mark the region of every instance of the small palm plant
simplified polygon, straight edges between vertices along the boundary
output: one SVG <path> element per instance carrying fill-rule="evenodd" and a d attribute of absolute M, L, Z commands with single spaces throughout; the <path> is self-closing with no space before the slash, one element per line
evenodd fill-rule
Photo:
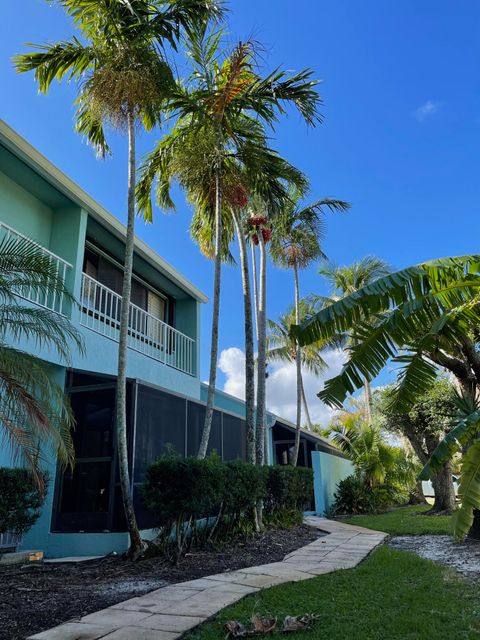
<path fill-rule="evenodd" d="M 83 352 L 83 344 L 79 334 L 64 316 L 48 309 L 24 302 L 21 297 L 22 293 L 37 291 L 46 299 L 62 296 L 72 304 L 73 300 L 58 275 L 57 267 L 42 249 L 27 239 L 5 238 L 0 241 L 0 431 L 12 454 L 13 460 L 22 463 L 31 471 L 38 487 L 44 490 L 44 482 L 41 467 L 43 456 L 51 447 L 55 450 L 59 461 L 64 464 L 73 464 L 74 454 L 71 432 L 74 423 L 72 413 L 62 385 L 55 383 L 52 367 L 49 363 L 11 344 L 27 340 L 39 348 L 45 347 L 55 350 L 66 365 L 69 361 L 71 345 Z"/>
<path fill-rule="evenodd" d="M 290 326 L 296 322 L 297 310 L 293 307 L 279 317 L 278 321 L 269 320 L 267 338 L 267 362 L 285 362 L 295 364 L 297 359 L 297 343 L 290 334 Z M 321 352 L 326 346 L 322 341 L 308 345 L 301 350 L 301 364 L 303 369 L 316 376 L 320 375 L 328 366 L 322 357 Z M 301 399 L 309 430 L 313 429 L 304 387 L 303 375 L 301 371 L 300 384 Z M 299 306 L 299 316 L 301 321 L 313 313 L 313 306 L 306 300 L 301 300 Z"/>

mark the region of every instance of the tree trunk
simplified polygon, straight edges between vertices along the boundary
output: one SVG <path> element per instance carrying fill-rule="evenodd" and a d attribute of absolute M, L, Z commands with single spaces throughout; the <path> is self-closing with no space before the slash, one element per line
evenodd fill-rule
<path fill-rule="evenodd" d="M 255 394 L 254 371 L 255 366 L 254 359 L 254 342 L 252 308 L 252 304 L 250 284 L 250 278 L 247 247 L 243 227 L 238 211 L 232 209 L 232 215 L 238 239 L 242 278 L 242 284 L 244 304 L 245 359 L 245 392 L 246 414 L 246 439 L 247 461 L 253 465 L 255 462 L 255 433 L 254 414 Z"/>
<path fill-rule="evenodd" d="M 201 459 L 205 458 L 208 447 L 213 416 L 218 354 L 218 345 L 219 323 L 221 281 L 222 239 L 222 200 L 221 185 L 220 166 L 217 165 L 215 179 L 215 255 L 214 278 L 214 291 L 211 336 L 210 373 L 204 426 L 200 445 L 197 457 Z"/>
<path fill-rule="evenodd" d="M 255 330 L 255 334 L 258 344 L 258 286 L 257 265 L 255 245 L 252 240 L 251 245 L 252 262 L 253 276 L 253 290 L 254 308 Z"/>
<path fill-rule="evenodd" d="M 302 402 L 305 413 L 306 421 L 307 419 L 308 430 L 311 431 L 313 430 L 313 426 L 310 415 L 307 401 L 304 387 L 303 378 L 303 374 L 301 377 L 301 386 Z"/>
<path fill-rule="evenodd" d="M 430 512 L 435 513 L 443 512 L 450 513 L 454 511 L 455 507 L 455 496 L 452 477 L 452 465 L 451 461 L 447 461 L 431 480 L 435 495 L 434 504 Z"/>
<path fill-rule="evenodd" d="M 409 505 L 424 505 L 428 503 L 423 493 L 422 482 L 420 479 L 416 483 L 415 489 L 410 493 L 409 500 Z"/>
<path fill-rule="evenodd" d="M 266 372 L 266 250 L 263 238 L 262 230 L 260 228 L 258 235 L 260 254 L 260 272 L 259 289 L 258 312 L 258 344 L 257 367 L 257 381 L 256 434 L 256 462 L 261 465 L 264 464 L 265 458 L 264 448 L 265 416 L 266 384 L 265 376 Z"/>
<path fill-rule="evenodd" d="M 301 348 L 299 344 L 296 345 L 296 355 L 295 359 L 296 363 L 296 425 L 295 443 L 291 463 L 293 466 L 297 466 L 300 445 L 301 425 L 302 390 L 301 354 Z M 296 324 L 300 325 L 300 298 L 299 293 L 298 270 L 297 266 L 295 263 L 293 267 L 294 272 L 295 294 L 295 314 Z"/>
<path fill-rule="evenodd" d="M 116 406 L 117 451 L 123 504 L 130 540 L 129 556 L 136 560 L 144 550 L 134 511 L 128 461 L 126 402 L 127 347 L 132 274 L 133 268 L 135 209 L 135 179 L 136 173 L 135 150 L 135 125 L 133 113 L 128 113 L 128 209 L 123 284 L 119 337 Z"/>
<path fill-rule="evenodd" d="M 372 422 L 372 398 L 370 382 L 365 377 L 364 382 L 364 389 L 365 411 L 366 423 L 370 426 Z"/>

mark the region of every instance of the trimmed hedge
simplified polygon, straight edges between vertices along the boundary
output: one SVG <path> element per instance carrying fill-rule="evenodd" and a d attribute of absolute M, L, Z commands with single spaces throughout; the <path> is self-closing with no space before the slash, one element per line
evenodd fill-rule
<path fill-rule="evenodd" d="M 25 532 L 33 525 L 40 515 L 40 509 L 44 502 L 44 497 L 35 484 L 31 475 L 26 469 L 16 468 L 0 468 L 0 534 L 9 531 L 16 534 L 21 534 Z"/>
<path fill-rule="evenodd" d="M 145 507 L 154 515 L 155 526 L 159 532 L 157 543 L 168 556 L 178 559 L 186 545 L 204 546 L 207 542 L 224 540 L 238 533 L 251 534 L 255 529 L 255 505 L 262 499 L 264 506 L 264 522 L 270 526 L 288 526 L 301 520 L 304 509 L 310 505 L 313 492 L 313 473 L 310 469 L 281 466 L 257 466 L 238 461 L 222 462 L 215 453 L 203 461 L 193 457 L 185 458 L 171 454 L 162 457 L 149 467 L 142 490 L 142 496 Z"/>

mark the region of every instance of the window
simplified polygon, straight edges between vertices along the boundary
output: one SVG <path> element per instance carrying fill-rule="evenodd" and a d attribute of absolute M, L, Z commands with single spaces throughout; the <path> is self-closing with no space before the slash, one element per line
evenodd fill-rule
<path fill-rule="evenodd" d="M 137 385 L 137 400 L 136 423 L 134 469 L 134 482 L 139 483 L 143 481 L 147 467 L 161 455 L 172 449 L 181 455 L 185 455 L 185 433 L 186 399 L 169 394 L 154 388 L 143 385 Z"/>
<path fill-rule="evenodd" d="M 55 529 L 61 531 L 98 531 L 109 530 L 111 526 L 111 505 L 114 465 L 115 445 L 113 435 L 113 428 L 115 397 L 115 387 L 75 392 L 71 394 L 71 403 L 76 422 L 74 441 L 76 459 L 73 471 L 68 469 L 64 473 L 59 482 L 58 510 L 55 521 Z"/>
<path fill-rule="evenodd" d="M 121 297 L 123 285 L 123 269 L 112 260 L 87 247 L 84 256 L 83 270 L 86 275 L 103 285 Z M 132 279 L 131 298 L 131 303 L 160 321 L 167 322 L 167 298 L 160 293 L 155 291 L 134 274 Z M 85 283 L 82 295 L 82 300 L 85 305 L 107 314 L 119 321 L 120 309 L 103 295 L 90 284 Z M 151 318 L 147 318 L 137 311 L 133 310 L 130 314 L 130 325 L 142 335 L 149 335 L 160 332 L 156 322 Z"/>
<path fill-rule="evenodd" d="M 192 456 L 197 455 L 200 444 L 204 426 L 206 407 L 188 400 L 187 417 L 187 455 Z M 222 414 L 214 409 L 209 443 L 207 455 L 214 450 L 222 457 Z"/>

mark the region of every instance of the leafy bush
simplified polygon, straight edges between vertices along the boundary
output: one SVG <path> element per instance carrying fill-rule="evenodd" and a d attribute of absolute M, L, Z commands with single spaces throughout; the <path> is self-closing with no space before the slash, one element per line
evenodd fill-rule
<path fill-rule="evenodd" d="M 267 490 L 265 505 L 265 520 L 268 524 L 278 526 L 289 526 L 302 521 L 303 511 L 310 507 L 313 497 L 313 471 L 307 468 L 278 465 L 268 467 Z"/>
<path fill-rule="evenodd" d="M 335 496 L 335 500 L 332 511 L 336 514 L 351 514 L 355 515 L 360 514 L 374 513 L 385 510 L 397 504 L 400 504 L 406 501 L 405 495 L 400 492 L 394 487 L 387 485 L 381 485 L 374 487 L 370 487 L 360 475 L 350 475 L 339 483 Z"/>
<path fill-rule="evenodd" d="M 0 533 L 10 531 L 16 534 L 21 534 L 25 532 L 33 525 L 40 515 L 40 508 L 44 502 L 44 497 L 40 492 L 34 482 L 31 474 L 25 469 L 0 468 Z"/>
<path fill-rule="evenodd" d="M 162 457 L 149 467 L 142 491 L 144 505 L 153 514 L 156 527 L 159 531 L 157 542 L 166 555 L 178 560 L 186 545 L 202 546 L 211 541 L 224 540 L 239 532 L 247 534 L 254 532 L 254 509 L 257 502 L 263 500 L 265 507 L 265 523 L 271 526 L 288 526 L 301 520 L 303 509 L 309 504 L 313 491 L 313 475 L 311 470 L 302 468 L 258 466 L 236 461 L 222 463 L 219 457 L 215 454 L 204 460 L 168 454 Z"/>

